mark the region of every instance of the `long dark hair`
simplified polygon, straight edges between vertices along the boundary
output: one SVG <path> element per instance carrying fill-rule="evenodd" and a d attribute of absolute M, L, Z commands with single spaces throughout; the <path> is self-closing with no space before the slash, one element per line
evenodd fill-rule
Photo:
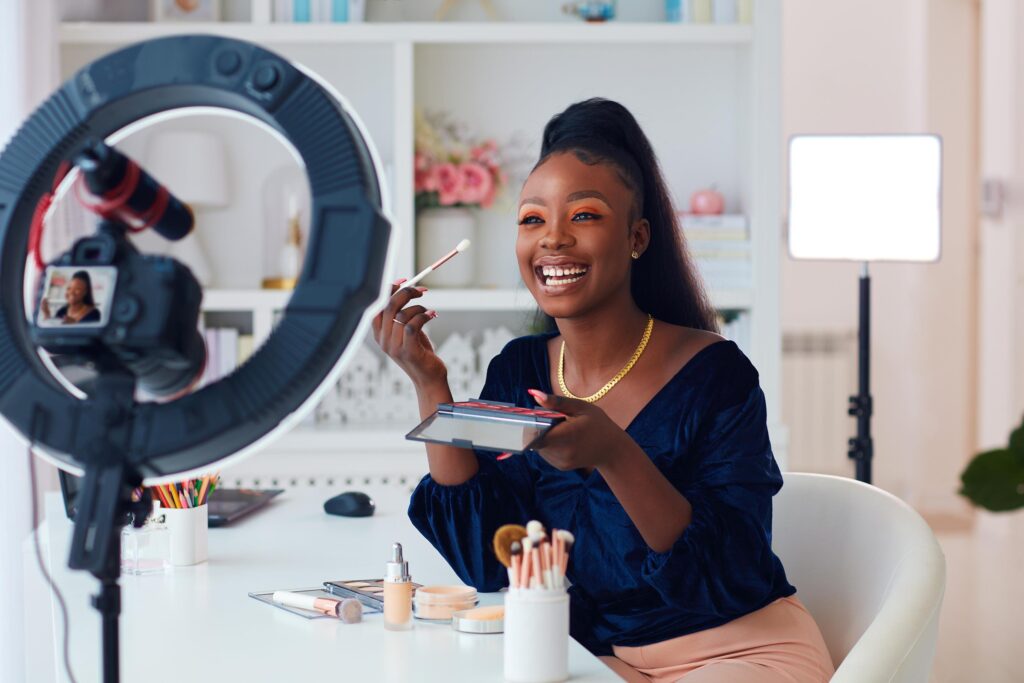
<path fill-rule="evenodd" d="M 607 163 L 613 167 L 636 197 L 634 217 L 647 218 L 651 234 L 649 248 L 632 264 L 631 291 L 635 302 L 641 310 L 669 323 L 709 331 L 718 331 L 717 317 L 687 252 L 676 214 L 658 161 L 648 139 L 631 113 L 619 103 L 601 98 L 593 98 L 572 105 L 550 119 L 544 130 L 540 156 L 534 170 L 555 153 L 570 152 L 585 164 Z M 547 329 L 554 330 L 554 321 L 547 318 Z"/>
<path fill-rule="evenodd" d="M 83 299 L 83 303 L 88 306 L 93 307 L 95 306 L 91 281 L 91 278 L 88 272 L 84 270 L 78 270 L 72 276 L 72 280 L 77 279 L 83 281 L 86 286 L 86 293 Z"/>

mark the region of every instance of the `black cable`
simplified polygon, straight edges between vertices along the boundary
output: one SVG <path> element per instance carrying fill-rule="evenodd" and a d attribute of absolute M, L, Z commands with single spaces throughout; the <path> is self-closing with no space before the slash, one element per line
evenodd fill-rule
<path fill-rule="evenodd" d="M 68 678 L 72 683 L 77 683 L 71 668 L 69 649 L 69 619 L 65 601 L 62 594 L 50 575 L 43 560 L 38 535 L 38 522 L 35 460 L 32 450 L 32 443 L 28 448 L 32 514 L 32 533 L 34 549 L 39 570 L 43 575 L 50 589 L 56 597 L 60 608 L 63 625 L 63 653 L 65 670 Z"/>

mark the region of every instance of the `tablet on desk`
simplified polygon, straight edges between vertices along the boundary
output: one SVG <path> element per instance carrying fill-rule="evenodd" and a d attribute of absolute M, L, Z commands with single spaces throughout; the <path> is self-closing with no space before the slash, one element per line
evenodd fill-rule
<path fill-rule="evenodd" d="M 274 497 L 283 492 L 282 489 L 257 490 L 253 489 L 227 489 L 217 488 L 209 498 L 208 527 L 219 527 L 229 524 L 267 504 Z"/>

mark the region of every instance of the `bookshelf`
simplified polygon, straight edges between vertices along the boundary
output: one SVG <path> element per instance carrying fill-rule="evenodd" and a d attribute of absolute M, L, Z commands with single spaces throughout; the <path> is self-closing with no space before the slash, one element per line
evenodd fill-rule
<path fill-rule="evenodd" d="M 779 246 L 780 240 L 780 3 L 757 1 L 751 25 L 687 25 L 646 22 L 613 22 L 605 25 L 553 22 L 298 24 L 270 24 L 269 1 L 253 1 L 250 21 L 195 24 L 74 22 L 60 25 L 60 63 L 64 78 L 101 55 L 137 41 L 183 33 L 210 33 L 256 42 L 316 71 L 348 99 L 373 138 L 390 180 L 392 216 L 398 241 L 395 277 L 414 272 L 415 216 L 413 197 L 414 108 L 451 110 L 477 133 L 502 140 L 519 131 L 532 140 L 534 156 L 544 122 L 571 102 L 595 95 L 620 100 L 636 114 L 659 155 L 677 205 L 685 207 L 691 192 L 714 183 L 727 197 L 727 212 L 745 214 L 750 234 L 750 287 L 706 283 L 717 309 L 748 316 L 746 351 L 758 368 L 768 403 L 769 425 L 779 461 L 784 467 L 786 432 L 780 422 Z M 505 324 L 516 333 L 524 332 L 522 320 L 536 307 L 524 285 L 511 277 L 498 286 L 430 290 L 430 305 L 442 313 L 446 331 L 470 331 L 480 320 Z M 232 276 L 207 288 L 203 306 L 207 317 L 233 312 L 250 316 L 251 333 L 257 346 L 272 331 L 275 317 L 287 304 L 288 292 L 259 290 L 257 277 Z M 412 426 L 403 423 L 384 430 L 301 426 L 267 451 L 331 453 L 359 459 L 369 444 L 390 444 L 386 450 L 409 454 L 401 435 Z M 238 244 L 253 240 L 242 220 L 220 219 L 224 222 L 203 236 L 214 244 L 212 269 L 220 273 L 240 273 Z M 513 225 L 512 207 L 498 208 L 479 213 L 478 229 L 497 234 Z M 479 255 L 493 261 L 512 257 L 483 250 Z M 245 187 L 259 179 L 245 176 L 235 184 Z M 504 273 L 515 272 L 505 261 Z"/>

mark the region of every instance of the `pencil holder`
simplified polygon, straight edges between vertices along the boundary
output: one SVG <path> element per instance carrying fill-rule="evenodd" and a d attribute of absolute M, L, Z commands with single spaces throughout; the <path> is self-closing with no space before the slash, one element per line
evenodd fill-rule
<path fill-rule="evenodd" d="M 197 564 L 206 561 L 208 556 L 208 537 L 207 533 L 208 515 L 208 506 L 204 504 L 196 507 L 179 509 L 169 508 L 164 510 L 165 520 L 169 532 L 170 562 L 171 566 L 185 566 Z"/>
<path fill-rule="evenodd" d="M 531 590 L 510 590 L 505 597 L 504 678 L 517 683 L 553 683 L 566 680 L 568 675 L 569 597 L 565 591 Z"/>

